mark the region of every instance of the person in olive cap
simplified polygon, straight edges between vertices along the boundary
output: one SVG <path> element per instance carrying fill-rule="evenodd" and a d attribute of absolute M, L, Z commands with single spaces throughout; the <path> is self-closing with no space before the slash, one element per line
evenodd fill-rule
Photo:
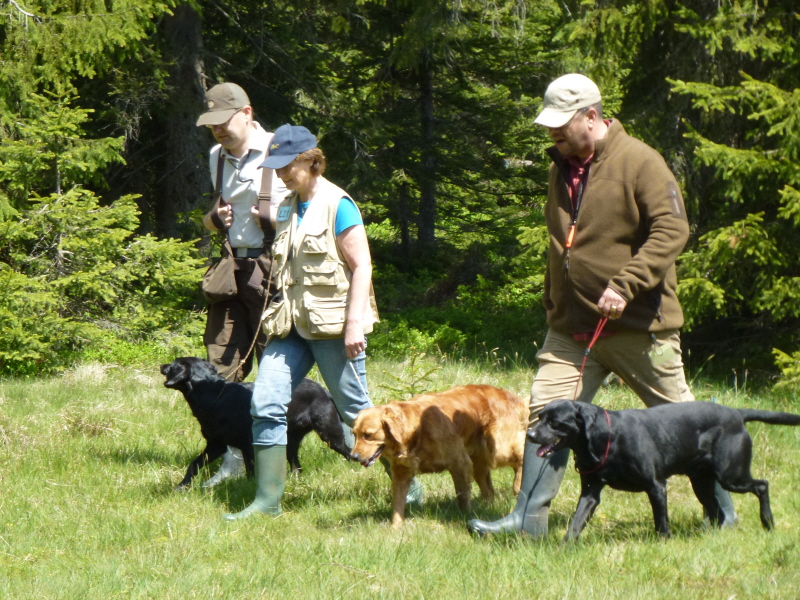
<path fill-rule="evenodd" d="M 251 370 L 252 354 L 242 363 L 257 334 L 259 338 L 254 351 L 260 359 L 265 337 L 260 331 L 259 324 L 264 305 L 270 262 L 270 248 L 274 233 L 270 224 L 251 211 L 258 206 L 259 191 L 265 186 L 273 205 L 279 204 L 288 192 L 279 177 L 263 178 L 260 166 L 267 155 L 272 134 L 264 130 L 255 120 L 248 96 L 240 86 L 232 83 L 220 83 L 207 91 L 205 101 L 207 110 L 197 119 L 197 125 L 209 127 L 217 143 L 210 151 L 209 166 L 215 191 L 220 192 L 222 201 L 215 204 L 202 220 L 210 231 L 224 231 L 233 250 L 237 268 L 235 274 L 238 291 L 236 297 L 209 305 L 204 340 L 209 360 L 221 375 L 235 382 L 243 380 Z M 244 461 L 238 449 L 228 448 L 218 473 L 203 483 L 206 488 L 215 485 L 224 480 L 244 473 Z"/>
<path fill-rule="evenodd" d="M 366 336 L 379 318 L 371 281 L 372 269 L 370 252 L 362 217 L 351 196 L 323 176 L 326 160 L 313 134 L 305 127 L 286 124 L 277 129 L 262 167 L 274 168 L 290 192 L 274 213 L 276 236 L 273 248 L 277 291 L 264 316 L 264 328 L 270 338 L 259 365 L 251 405 L 257 490 L 254 502 L 238 513 L 226 515 L 227 520 L 236 520 L 262 514 L 279 514 L 286 477 L 286 411 L 292 392 L 316 364 L 343 421 L 352 448 L 352 433 L 349 428 L 360 411 L 372 406 L 367 389 L 365 362 Z M 420 501 L 421 489 L 416 481 L 409 494 L 411 501 Z"/>
<path fill-rule="evenodd" d="M 545 341 L 537 355 L 539 366 L 531 389 L 530 424 L 534 424 L 541 409 L 552 400 L 577 397 L 578 401 L 591 402 L 608 373 L 615 373 L 649 406 L 695 400 L 686 382 L 681 356 L 679 331 L 684 317 L 676 293 L 677 282 L 675 263 L 689 236 L 689 228 L 679 186 L 662 157 L 652 148 L 628 135 L 618 120 L 603 120 L 600 90 L 594 82 L 580 74 L 568 74 L 553 81 L 544 94 L 543 107 L 535 122 L 547 129 L 554 146 L 547 150 L 551 158 L 545 216 L 550 239 L 543 297 L 549 328 Z M 479 535 L 503 532 L 522 532 L 536 538 L 547 534 L 550 502 L 557 494 L 569 456 L 569 449 L 551 453 L 526 439 L 521 489 L 512 513 L 493 522 L 470 520 L 467 529 Z M 717 510 L 711 521 L 729 526 L 737 521 L 729 493 L 716 484 Z M 588 355 L 586 351 L 602 316 L 609 319 Z M 581 365 L 586 356 L 586 365 L 581 378 Z"/>

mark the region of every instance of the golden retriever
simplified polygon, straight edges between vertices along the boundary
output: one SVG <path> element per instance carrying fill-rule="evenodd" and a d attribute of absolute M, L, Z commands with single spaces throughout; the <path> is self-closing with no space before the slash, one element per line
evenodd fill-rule
<path fill-rule="evenodd" d="M 528 406 L 515 394 L 487 385 L 467 385 L 432 394 L 424 394 L 407 401 L 397 401 L 363 410 L 353 424 L 355 443 L 351 456 L 367 468 L 382 456 L 387 460 L 391 468 L 393 494 L 393 527 L 402 525 L 407 494 L 412 478 L 418 473 L 449 471 L 454 481 L 459 507 L 465 511 L 470 511 L 471 481 L 474 476 L 484 499 L 491 501 L 494 497 L 490 469 L 509 466 L 515 469 L 514 492 L 519 493 L 522 471 L 524 437 L 528 419 Z"/>

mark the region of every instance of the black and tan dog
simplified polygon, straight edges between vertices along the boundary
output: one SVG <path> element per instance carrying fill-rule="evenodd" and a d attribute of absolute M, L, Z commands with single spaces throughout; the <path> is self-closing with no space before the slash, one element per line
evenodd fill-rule
<path fill-rule="evenodd" d="M 192 478 L 207 464 L 214 461 L 225 453 L 227 446 L 238 448 L 242 451 L 248 476 L 253 475 L 254 465 L 252 427 L 250 408 L 253 383 L 230 383 L 218 374 L 214 366 L 207 361 L 193 357 L 183 357 L 161 366 L 161 372 L 166 378 L 164 386 L 182 392 L 200 426 L 202 434 L 207 443 L 205 449 L 190 464 L 184 478 L 178 485 L 179 489 L 190 485 Z M 292 394 L 287 413 L 287 460 L 294 471 L 301 471 L 298 453 L 301 442 L 308 433 L 314 430 L 330 448 L 350 459 L 350 448 L 346 445 L 339 415 L 329 394 L 322 386 L 309 379 L 305 379 Z"/>
<path fill-rule="evenodd" d="M 670 536 L 666 495 L 666 481 L 672 475 L 683 474 L 688 476 L 696 495 L 715 525 L 719 525 L 719 506 L 714 492 L 715 482 L 731 492 L 756 494 L 760 503 L 760 519 L 765 530 L 773 528 L 773 517 L 770 506 L 767 481 L 753 479 L 750 472 L 752 441 L 743 424 L 752 421 L 783 425 L 800 425 L 800 415 L 751 409 L 736 409 L 708 402 L 690 402 L 667 404 L 651 408 L 608 411 L 588 403 L 558 400 L 547 405 L 539 414 L 539 421 L 528 433 L 529 440 L 541 445 L 538 454 L 544 456 L 567 447 L 573 450 L 577 469 L 581 476 L 581 496 L 565 539 L 576 539 L 599 504 L 601 491 L 607 485 L 618 490 L 647 493 L 652 506 L 656 531 L 664 537 Z"/>

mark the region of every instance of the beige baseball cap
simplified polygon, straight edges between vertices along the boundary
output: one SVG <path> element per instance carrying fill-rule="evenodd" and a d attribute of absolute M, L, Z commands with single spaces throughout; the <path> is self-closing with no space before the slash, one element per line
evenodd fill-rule
<path fill-rule="evenodd" d="M 578 110 L 591 106 L 601 101 L 600 91 L 596 84 L 586 76 L 572 73 L 562 76 L 552 82 L 546 90 L 543 101 L 543 109 L 537 117 L 534 122 L 548 128 L 556 128 L 561 127 L 569 122 Z"/>
<path fill-rule="evenodd" d="M 207 111 L 199 117 L 196 124 L 197 126 L 208 125 L 220 125 L 228 121 L 237 111 L 250 104 L 248 96 L 240 86 L 232 83 L 221 83 L 214 86 L 206 92 L 205 99 Z"/>

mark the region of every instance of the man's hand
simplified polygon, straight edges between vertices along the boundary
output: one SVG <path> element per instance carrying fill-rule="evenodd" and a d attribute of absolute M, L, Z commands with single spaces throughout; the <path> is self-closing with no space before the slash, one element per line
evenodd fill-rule
<path fill-rule="evenodd" d="M 219 207 L 217 212 L 220 218 L 224 224 L 226 228 L 230 228 L 232 224 L 233 219 L 233 215 L 232 208 L 229 204 Z"/>
<path fill-rule="evenodd" d="M 620 318 L 628 302 L 618 293 L 609 287 L 605 289 L 597 305 L 599 310 L 602 315 L 611 319 L 616 319 Z"/>
<path fill-rule="evenodd" d="M 228 204 L 226 204 L 217 208 L 217 213 L 225 228 L 230 228 L 232 224 L 233 218 L 232 207 Z M 204 216 L 203 223 L 206 228 L 213 231 L 218 229 L 218 228 L 212 219 L 214 209 Z"/>

